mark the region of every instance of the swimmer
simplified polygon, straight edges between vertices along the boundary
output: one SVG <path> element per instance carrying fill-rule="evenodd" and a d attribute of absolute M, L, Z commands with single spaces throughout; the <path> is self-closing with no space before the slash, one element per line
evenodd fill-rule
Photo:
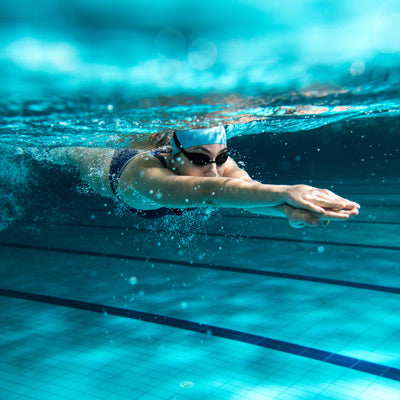
<path fill-rule="evenodd" d="M 75 147 L 71 148 L 61 147 L 50 151 L 51 160 L 56 163 L 73 165 L 78 168 L 82 176 L 95 191 L 103 196 L 115 198 L 133 213 L 145 218 L 157 218 L 167 215 L 181 215 L 186 209 L 210 207 L 242 209 L 256 214 L 282 217 L 287 218 L 291 227 L 316 226 L 321 222 L 325 225 L 332 220 L 344 220 L 357 215 L 360 206 L 356 203 L 343 198 L 326 189 L 320 189 L 305 185 L 276 185 L 264 184 L 252 179 L 228 154 L 225 127 L 219 126 L 205 129 L 192 129 L 177 131 L 168 137 L 169 145 L 150 149 L 142 143 L 141 148 L 117 150 L 110 149 Z"/>

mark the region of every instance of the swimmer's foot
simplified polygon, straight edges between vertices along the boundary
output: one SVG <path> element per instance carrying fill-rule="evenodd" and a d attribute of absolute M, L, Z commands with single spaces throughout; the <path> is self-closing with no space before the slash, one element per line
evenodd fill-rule
<path fill-rule="evenodd" d="M 20 154 L 25 156 L 25 155 L 30 157 L 37 161 L 42 162 L 50 161 L 49 160 L 49 149 L 40 147 L 25 147 L 20 149 Z"/>
<path fill-rule="evenodd" d="M 66 147 L 54 147 L 56 148 L 49 149 L 48 152 L 49 158 L 48 156 L 48 161 L 54 164 L 61 165 L 66 165 L 70 164 L 70 159 L 68 151 L 70 149 Z"/>
<path fill-rule="evenodd" d="M 22 154 L 27 155 L 31 157 L 35 160 L 41 162 L 47 162 L 52 164 L 63 165 L 68 165 L 70 161 L 68 153 L 68 148 L 64 147 L 43 148 L 35 147 L 27 147 L 22 149 Z"/>

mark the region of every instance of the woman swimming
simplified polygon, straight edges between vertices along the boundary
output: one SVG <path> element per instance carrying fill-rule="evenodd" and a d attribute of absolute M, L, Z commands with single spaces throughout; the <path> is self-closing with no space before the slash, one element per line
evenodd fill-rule
<path fill-rule="evenodd" d="M 51 157 L 54 162 L 71 164 L 78 168 L 82 176 L 96 192 L 104 196 L 117 198 L 121 202 L 132 212 L 146 218 L 156 218 L 171 214 L 182 214 L 183 210 L 196 207 L 239 208 L 258 214 L 287 217 L 291 226 L 296 227 L 317 225 L 321 220 L 325 225 L 331 220 L 345 220 L 358 214 L 359 204 L 343 198 L 326 189 L 320 189 L 305 185 L 273 185 L 263 184 L 254 180 L 228 156 L 225 128 L 220 126 L 211 128 L 176 131 L 172 136 L 170 146 L 165 146 L 154 149 L 131 149 L 119 150 L 77 147 L 73 148 L 56 148 L 51 151 Z"/>

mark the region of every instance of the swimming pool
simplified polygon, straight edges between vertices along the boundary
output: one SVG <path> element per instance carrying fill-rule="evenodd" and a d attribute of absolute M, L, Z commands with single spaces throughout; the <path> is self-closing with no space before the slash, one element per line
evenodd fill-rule
<path fill-rule="evenodd" d="M 280 7 L 258 4 L 258 14 L 244 2 L 229 10 L 224 1 L 215 6 L 226 18 L 214 16 L 214 27 L 205 32 L 202 23 L 210 18 L 206 6 L 181 12 L 189 17 L 186 23 L 173 12 L 183 2 L 158 3 L 154 18 L 147 21 L 148 9 L 138 9 L 134 31 L 127 28 L 123 10 L 133 11 L 124 1 L 119 12 L 105 3 L 89 16 L 93 2 L 61 4 L 77 14 L 60 14 L 57 7 L 46 11 L 57 27 L 52 35 L 36 27 L 38 15 L 25 16 L 26 27 L 13 24 L 12 36 L 1 36 L 6 45 L 0 65 L 3 75 L 0 123 L 0 219 L 0 301 L 2 313 L 0 340 L 0 399 L 201 399 L 327 399 L 396 400 L 400 397 L 399 326 L 400 265 L 399 84 L 397 43 L 387 38 L 381 22 L 394 25 L 388 2 L 380 8 L 380 20 L 374 26 L 374 52 L 361 40 L 330 47 L 321 63 L 314 58 L 322 48 L 300 52 L 309 42 L 309 25 L 300 21 L 292 32 L 289 28 L 300 6 L 279 21 L 270 16 L 283 16 Z M 55 146 L 123 147 L 154 134 L 180 128 L 225 125 L 231 154 L 255 179 L 275 184 L 303 183 L 326 188 L 361 204 L 360 216 L 345 222 L 332 222 L 326 227 L 292 229 L 284 219 L 258 216 L 232 209 L 202 210 L 150 222 L 126 213 L 115 201 L 94 194 L 74 170 L 47 162 L 47 150 Z M 360 3 L 313 8 L 311 29 L 322 32 L 316 17 L 351 25 L 348 16 Z M 365 6 L 355 24 L 359 29 L 373 13 Z M 328 24 L 324 31 L 330 38 L 347 33 Z M 135 59 L 129 59 L 123 49 L 134 38 Z M 61 28 L 72 18 L 75 36 L 67 36 Z M 76 26 L 80 20 L 90 21 L 83 35 Z M 267 48 L 275 57 L 261 57 L 259 50 Z M 262 41 L 264 21 L 271 21 Z M 122 23 L 116 31 L 112 16 Z M 239 35 L 238 20 L 246 34 Z M 167 14 L 168 26 L 159 21 Z M 224 31 L 216 29 L 224 21 Z M 107 46 L 98 46 L 100 38 Z"/>

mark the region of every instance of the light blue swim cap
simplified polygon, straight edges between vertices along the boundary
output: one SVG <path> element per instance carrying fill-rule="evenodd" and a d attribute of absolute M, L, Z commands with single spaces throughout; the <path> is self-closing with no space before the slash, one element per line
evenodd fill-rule
<path fill-rule="evenodd" d="M 226 144 L 226 132 L 224 126 L 215 127 L 200 129 L 192 129 L 176 131 L 175 133 L 179 141 L 184 149 L 191 147 L 212 144 Z M 172 155 L 178 154 L 181 150 L 176 146 L 173 137 L 171 142 L 172 150 Z"/>

